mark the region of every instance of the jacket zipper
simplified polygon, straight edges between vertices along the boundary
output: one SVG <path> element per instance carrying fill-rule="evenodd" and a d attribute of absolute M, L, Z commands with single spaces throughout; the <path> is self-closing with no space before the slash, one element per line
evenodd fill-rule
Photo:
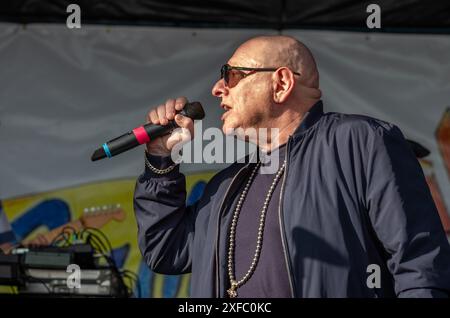
<path fill-rule="evenodd" d="M 286 163 L 283 179 L 280 192 L 279 207 L 279 220 L 281 239 L 285 260 L 290 287 L 291 295 L 292 299 L 295 297 L 290 261 L 289 254 L 286 247 L 286 241 L 284 227 L 284 222 L 282 210 L 283 197 L 283 193 L 287 172 L 288 174 L 288 159 L 289 149 L 291 138 L 290 136 L 287 144 L 285 157 Z"/>
<path fill-rule="evenodd" d="M 220 220 L 223 208 L 223 205 L 228 195 L 230 190 L 236 179 L 241 173 L 241 172 L 249 166 L 249 164 L 247 164 L 238 171 L 231 181 L 226 191 L 220 206 L 217 221 L 216 233 L 215 248 L 215 252 L 216 274 L 216 298 L 220 298 L 220 293 L 219 262 L 219 243 L 218 245 L 219 240 Z"/>

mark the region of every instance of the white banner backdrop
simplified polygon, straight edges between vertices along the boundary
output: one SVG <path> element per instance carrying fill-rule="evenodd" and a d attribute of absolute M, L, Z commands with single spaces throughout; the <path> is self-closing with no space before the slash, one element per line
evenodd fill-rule
<path fill-rule="evenodd" d="M 145 116 L 150 108 L 165 102 L 169 98 L 186 96 L 192 101 L 201 101 L 207 114 L 202 127 L 219 126 L 222 112 L 219 100 L 211 95 L 211 88 L 219 76 L 221 66 L 240 43 L 253 36 L 264 32 L 237 30 L 197 30 L 174 28 L 161 28 L 82 26 L 79 30 L 67 28 L 63 25 L 33 25 L 0 24 L 0 135 L 1 155 L 0 178 L 0 198 L 4 199 L 14 196 L 56 189 L 88 182 L 124 177 L 136 176 L 143 171 L 143 148 L 125 153 L 112 159 L 95 162 L 90 161 L 91 153 L 103 143 L 128 131 L 145 122 Z M 193 164 L 184 166 L 185 170 L 195 171 L 218 168 L 224 165 L 209 165 Z"/>
<path fill-rule="evenodd" d="M 168 98 L 185 95 L 192 101 L 201 101 L 207 114 L 203 127 L 220 126 L 221 110 L 217 99 L 211 96 L 210 91 L 219 74 L 219 70 L 239 44 L 249 37 L 274 32 L 261 30 L 186 29 L 176 28 L 83 26 L 80 30 L 71 30 L 62 25 L 33 25 L 0 24 L 0 142 L 1 148 L 0 195 L 2 199 L 107 179 L 136 176 L 143 170 L 143 150 L 133 150 L 111 159 L 92 163 L 90 159 L 92 152 L 104 142 L 142 124 L 149 108 L 164 102 Z M 450 104 L 450 36 L 428 35 L 372 34 L 323 31 L 285 31 L 301 40 L 310 47 L 316 57 L 320 72 L 325 110 L 365 114 L 395 123 L 401 128 L 407 137 L 419 142 L 431 150 L 430 159 L 443 195 L 450 207 L 450 183 L 434 133 L 446 109 Z M 216 169 L 224 165 L 189 164 L 184 166 L 185 172 Z"/>

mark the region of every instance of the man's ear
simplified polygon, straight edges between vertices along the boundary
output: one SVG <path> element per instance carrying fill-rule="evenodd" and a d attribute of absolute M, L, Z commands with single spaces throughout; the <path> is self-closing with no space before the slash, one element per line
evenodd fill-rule
<path fill-rule="evenodd" d="M 293 89 L 295 84 L 295 80 L 293 72 L 289 68 L 285 67 L 281 67 L 275 71 L 272 76 L 273 84 L 273 99 L 275 103 L 284 103 L 290 95 Z"/>

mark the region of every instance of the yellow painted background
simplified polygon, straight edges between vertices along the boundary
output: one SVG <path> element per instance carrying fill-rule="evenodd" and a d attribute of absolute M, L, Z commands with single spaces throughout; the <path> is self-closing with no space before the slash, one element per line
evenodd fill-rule
<path fill-rule="evenodd" d="M 130 178 L 88 184 L 42 193 L 9 199 L 2 200 L 4 212 L 11 222 L 29 209 L 43 200 L 52 199 L 59 199 L 64 201 L 68 204 L 71 214 L 71 220 L 77 219 L 83 215 L 85 208 L 96 206 L 112 205 L 119 204 L 126 214 L 126 218 L 121 222 L 113 220 L 104 226 L 101 230 L 111 242 L 113 248 L 120 247 L 127 243 L 130 244 L 130 251 L 123 268 L 138 273 L 138 269 L 142 258 L 137 243 L 137 228 L 133 208 L 133 195 L 136 179 Z M 193 185 L 200 181 L 207 181 L 214 175 L 214 171 L 205 173 L 191 174 L 186 176 L 186 184 L 188 195 Z M 155 274 L 153 277 L 153 290 L 151 293 L 153 297 L 162 297 L 163 293 L 164 275 Z M 188 297 L 189 293 L 189 275 L 184 275 L 181 279 L 179 291 L 175 297 Z M 31 233 L 26 239 L 32 238 L 39 233 L 44 233 L 49 230 L 43 226 L 41 226 Z M 0 287 L 2 288 L 1 292 L 5 292 L 4 287 Z"/>

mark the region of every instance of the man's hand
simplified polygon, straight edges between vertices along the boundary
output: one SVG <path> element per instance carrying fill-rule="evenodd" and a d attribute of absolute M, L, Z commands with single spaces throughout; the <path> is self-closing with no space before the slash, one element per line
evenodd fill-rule
<path fill-rule="evenodd" d="M 147 115 L 147 123 L 162 125 L 167 125 L 170 119 L 175 121 L 181 129 L 175 129 L 172 133 L 155 139 L 146 144 L 147 150 L 150 154 L 158 156 L 167 156 L 171 154 L 171 150 L 176 144 L 181 143 L 183 144 L 190 141 L 194 136 L 194 124 L 191 118 L 180 115 L 175 113 L 183 109 L 183 108 L 188 101 L 185 97 L 180 97 L 176 99 L 168 99 L 165 104 L 159 106 L 151 110 Z"/>

